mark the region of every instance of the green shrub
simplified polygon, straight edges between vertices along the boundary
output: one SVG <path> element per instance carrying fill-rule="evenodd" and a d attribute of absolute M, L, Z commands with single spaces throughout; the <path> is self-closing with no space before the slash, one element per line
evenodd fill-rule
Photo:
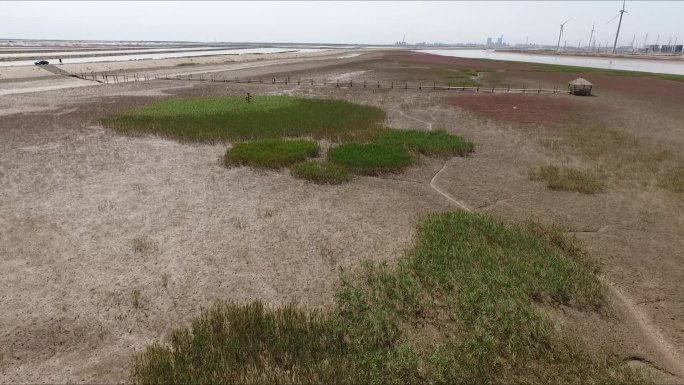
<path fill-rule="evenodd" d="M 312 141 L 304 140 L 261 139 L 253 142 L 239 143 L 232 148 L 227 150 L 224 159 L 226 166 L 235 165 L 247 165 L 260 168 L 270 168 L 274 169 L 286 166 L 306 160 L 309 157 L 314 157 L 318 155 L 319 147 L 317 143 Z"/>
<path fill-rule="evenodd" d="M 531 181 L 532 180 L 545 182 L 548 188 L 554 190 L 575 191 L 587 194 L 593 194 L 604 191 L 605 185 L 597 176 L 588 171 L 568 167 L 546 166 L 529 173 Z"/>
<path fill-rule="evenodd" d="M 413 151 L 426 155 L 448 156 L 455 155 L 464 156 L 474 151 L 474 144 L 458 136 L 450 134 L 443 130 L 430 131 L 418 130 L 408 130 L 388 129 L 379 133 L 375 142 L 383 145 L 400 146 L 405 147 Z"/>
<path fill-rule="evenodd" d="M 351 176 L 348 168 L 344 166 L 328 162 L 306 161 L 292 166 L 292 174 L 296 177 L 320 184 L 341 184 L 350 180 Z"/>
<path fill-rule="evenodd" d="M 333 148 L 328 151 L 327 157 L 330 162 L 339 164 L 350 168 L 353 172 L 365 175 L 378 175 L 386 173 L 398 172 L 411 165 L 414 160 L 413 156 L 404 148 L 400 147 L 373 143 L 366 144 L 348 143 Z"/>

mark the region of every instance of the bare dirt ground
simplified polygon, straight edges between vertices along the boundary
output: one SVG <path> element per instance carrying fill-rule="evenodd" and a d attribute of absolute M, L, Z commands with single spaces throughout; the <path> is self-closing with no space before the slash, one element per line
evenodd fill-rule
<path fill-rule="evenodd" d="M 219 300 L 249 301 L 259 299 L 273 306 L 295 301 L 307 307 L 325 307 L 331 302 L 340 268 L 352 268 L 364 259 L 395 260 L 411 243 L 416 216 L 428 211 L 464 208 L 489 212 L 515 222 L 530 218 L 563 224 L 582 239 L 602 265 L 612 307 L 608 314 L 581 313 L 562 308 L 551 311 L 559 329 L 576 331 L 591 349 L 606 350 L 635 366 L 645 367 L 660 382 L 682 382 L 681 360 L 684 352 L 684 286 L 680 283 L 684 272 L 684 198 L 639 178 L 632 183 L 610 178 L 607 192 L 595 196 L 552 191 L 526 177 L 530 168 L 563 162 L 590 167 L 605 163 L 604 158 L 588 156 L 582 146 L 559 150 L 547 141 L 563 138 L 559 145 L 576 145 L 565 122 L 574 116 L 589 117 L 606 110 L 617 120 L 597 119 L 601 127 L 641 138 L 639 150 L 666 149 L 681 153 L 681 109 L 671 97 L 684 89 L 684 84 L 664 81 L 643 96 L 607 79 L 595 98 L 576 98 L 560 95 L 462 95 L 404 90 L 345 89 L 157 81 L 88 87 L 0 96 L 0 308 L 0 383 L 53 382 L 116 382 L 125 380 L 134 354 L 153 342 L 164 341 L 170 332 Z M 381 178 L 361 177 L 343 186 L 317 186 L 294 178 L 287 172 L 259 172 L 246 168 L 226 169 L 217 162 L 227 146 L 188 145 L 151 137 L 122 137 L 100 127 L 99 119 L 120 110 L 142 105 L 162 97 L 241 94 L 249 91 L 256 95 L 278 93 L 315 97 L 331 97 L 380 106 L 388 112 L 388 125 L 399 128 L 444 129 L 476 141 L 475 155 L 446 161 L 428 158 L 404 173 Z M 389 53 L 232 69 L 230 76 L 290 75 L 294 77 L 385 79 L 425 78 L 452 68 L 480 68 L 481 61 L 450 61 L 405 53 Z M 506 64 L 488 76 L 554 83 L 572 75 L 534 73 Z M 658 97 L 657 109 L 642 108 Z M 146 245 L 141 252 L 133 249 L 135 242 Z"/>

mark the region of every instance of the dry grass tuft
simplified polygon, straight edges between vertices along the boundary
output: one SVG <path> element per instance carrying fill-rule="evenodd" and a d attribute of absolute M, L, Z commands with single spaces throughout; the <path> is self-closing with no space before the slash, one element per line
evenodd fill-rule
<path fill-rule="evenodd" d="M 594 194 L 604 191 L 605 187 L 605 183 L 600 180 L 599 177 L 588 171 L 576 169 L 568 167 L 548 166 L 544 166 L 537 170 L 529 171 L 530 180 L 545 182 L 548 188 L 553 190 L 574 191 L 586 194 Z"/>

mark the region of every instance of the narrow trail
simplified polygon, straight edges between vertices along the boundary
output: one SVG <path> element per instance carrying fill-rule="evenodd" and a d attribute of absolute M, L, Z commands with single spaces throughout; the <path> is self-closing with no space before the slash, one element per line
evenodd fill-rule
<path fill-rule="evenodd" d="M 635 305 L 634 301 L 630 300 L 617 286 L 617 285 L 604 276 L 598 276 L 599 280 L 608 288 L 615 300 L 623 304 L 628 312 L 632 322 L 637 326 L 643 336 L 653 345 L 657 347 L 657 351 L 664 360 L 665 368 L 662 368 L 652 365 L 654 368 L 684 379 L 684 358 L 680 357 L 675 349 L 662 335 L 643 312 Z"/>
<path fill-rule="evenodd" d="M 609 290 L 611 296 L 626 309 L 631 320 L 641 332 L 642 336 L 650 343 L 665 362 L 663 362 L 665 369 L 652 364 L 650 365 L 656 369 L 684 379 L 684 358 L 680 357 L 675 349 L 652 324 L 648 318 L 617 286 L 617 285 L 604 276 L 598 276 L 599 281 Z M 447 168 L 448 160 L 443 165 L 441 169 L 434 174 L 430 181 L 430 187 L 439 194 L 460 208 L 470 212 L 474 210 L 465 203 L 460 201 L 441 189 L 436 184 L 437 177 Z M 406 114 L 399 110 L 394 110 L 402 116 L 425 124 L 429 130 L 432 130 L 433 123 L 424 121 Z M 599 234 L 611 226 L 605 226 L 597 231 Z M 430 115 L 433 119 L 434 123 L 434 117 Z"/>
<path fill-rule="evenodd" d="M 438 172 L 435 173 L 431 179 L 430 183 L 430 187 L 438 193 L 447 199 L 461 208 L 467 211 L 471 211 L 470 207 L 464 203 L 456 199 L 446 192 L 442 190 L 436 186 L 435 182 L 440 173 L 445 170 L 448 162 L 447 160 Z"/>
<path fill-rule="evenodd" d="M 422 123 L 426 125 L 428 130 L 431 131 L 433 130 L 433 125 L 435 121 L 434 115 L 430 114 L 432 121 L 433 122 L 428 122 L 404 113 L 403 111 L 394 109 L 390 109 L 393 111 L 397 112 L 402 116 L 409 119 Z"/>

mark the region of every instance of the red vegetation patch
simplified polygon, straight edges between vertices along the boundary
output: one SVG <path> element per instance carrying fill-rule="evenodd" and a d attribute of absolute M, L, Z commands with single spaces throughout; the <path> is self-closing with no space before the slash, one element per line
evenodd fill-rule
<path fill-rule="evenodd" d="M 559 95 L 510 94 L 460 94 L 449 99 L 449 104 L 457 106 L 480 115 L 499 120 L 520 123 L 544 123 L 556 121 L 566 118 L 581 116 L 582 112 L 587 112 L 588 106 L 571 96 Z"/>

